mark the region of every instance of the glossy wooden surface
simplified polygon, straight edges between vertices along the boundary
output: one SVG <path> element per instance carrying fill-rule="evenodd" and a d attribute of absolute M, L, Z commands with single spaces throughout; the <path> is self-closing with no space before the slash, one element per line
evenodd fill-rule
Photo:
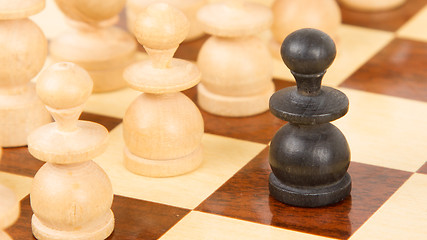
<path fill-rule="evenodd" d="M 223 136 L 233 137 L 234 138 L 257 142 L 266 144 L 266 143 L 270 142 L 275 133 L 285 122 L 274 117 L 269 111 L 247 118 L 243 117 L 239 118 L 231 118 L 212 115 L 201 109 L 200 108 L 205 124 L 205 132 Z M 295 85 L 295 83 L 285 81 L 275 80 L 274 81 L 276 89 L 280 89 L 286 87 Z M 194 101 L 196 101 L 196 97 L 197 91 L 195 87 L 184 92 L 188 96 Z"/>
<path fill-rule="evenodd" d="M 111 236 L 106 239 L 116 240 L 139 239 L 157 239 L 167 231 L 171 227 L 189 212 L 189 210 L 178 208 L 151 202 L 147 202 L 119 196 L 115 196 L 112 211 L 114 212 L 116 221 L 116 227 Z M 9 228 L 8 231 L 13 238 L 25 240 L 33 239 L 31 229 L 31 219 L 32 211 L 29 202 L 30 202 L 28 196 L 21 201 L 21 215 L 16 224 Z"/>
<path fill-rule="evenodd" d="M 268 150 L 266 149 L 198 207 L 197 210 L 266 224 L 334 238 L 347 238 L 354 232 L 408 179 L 411 173 L 352 162 L 348 171 L 353 180 L 353 187 L 351 195 L 342 202 L 331 206 L 320 208 L 301 208 L 284 205 L 270 196 L 268 190 L 268 176 L 270 172 L 268 161 Z"/>
<path fill-rule="evenodd" d="M 405 39 L 396 38 L 344 82 L 339 86 L 346 87 L 372 92 L 417 100 L 427 102 L 427 74 L 426 70 L 427 62 L 427 50 L 425 42 L 416 41 Z"/>
<path fill-rule="evenodd" d="M 380 235 L 372 235 L 376 219 L 392 221 L 393 231 L 404 233 L 408 228 L 393 225 L 396 219 L 415 220 L 404 211 L 410 203 L 402 204 L 400 200 L 405 200 L 414 187 L 422 188 L 425 184 L 418 175 L 427 175 L 427 163 L 422 157 L 425 150 L 422 140 L 413 148 L 405 148 L 408 138 L 423 139 L 425 125 L 422 120 L 411 122 L 412 117 L 425 119 L 426 89 L 426 43 L 407 39 L 403 35 L 393 40 L 359 68 L 338 87 L 350 93 L 350 104 L 349 121 L 336 123 L 348 138 L 354 156 L 349 171 L 353 179 L 353 190 L 351 196 L 341 203 L 326 208 L 310 209 L 291 207 L 274 200 L 268 193 L 268 175 L 271 171 L 268 165 L 268 144 L 274 134 L 285 122 L 274 117 L 268 112 L 248 118 L 230 118 L 220 117 L 201 111 L 205 124 L 205 131 L 211 139 L 221 139 L 223 144 L 243 140 L 245 146 L 266 146 L 254 159 L 245 159 L 249 163 L 232 173 L 228 171 L 223 184 L 211 195 L 197 207 L 176 207 L 156 202 L 116 195 L 112 207 L 116 217 L 115 231 L 109 239 L 158 239 L 163 235 L 163 239 L 183 239 L 172 234 L 178 231 L 188 231 L 184 236 L 189 239 L 228 239 L 224 236 L 240 236 L 239 231 L 250 233 L 259 230 L 266 239 L 283 239 L 284 231 L 298 231 L 294 239 L 317 239 L 317 235 L 342 239 L 351 237 L 365 239 L 397 239 L 387 229 L 387 225 L 382 224 Z M 343 10 L 344 23 L 391 31 L 383 33 L 392 34 L 426 4 L 427 0 L 408 0 L 404 7 L 377 15 Z M 44 163 L 33 158 L 25 147 L 4 149 L 0 171 L 31 177 Z M 16 240 L 34 239 L 31 234 L 30 219 L 32 213 L 28 196 L 21 202 L 22 214 L 17 223 L 6 231 Z M 100 123 L 115 132 L 123 119 L 85 112 L 80 118 Z M 207 37 L 183 44 L 175 56 L 196 61 L 198 50 Z M 124 104 L 122 99 L 99 94 L 97 101 L 106 100 L 102 108 L 110 109 L 109 100 L 117 104 Z M 293 81 L 274 80 L 277 89 L 294 85 Z M 224 151 L 211 156 L 227 163 L 229 152 Z M 407 104 L 411 105 L 409 109 L 418 106 L 422 109 L 413 115 L 402 109 Z M 196 88 L 184 91 L 192 100 L 196 100 Z M 422 203 L 426 201 L 423 194 L 408 196 Z M 418 223 L 427 222 L 424 214 L 418 217 Z M 181 195 L 194 198 L 194 193 L 182 192 Z M 164 197 L 175 203 L 166 190 Z M 363 105 L 379 99 L 381 104 L 373 103 L 369 106 Z M 385 106 L 379 113 L 375 110 L 375 106 Z M 367 112 L 372 114 L 366 118 L 360 115 Z M 380 151 L 375 150 L 376 141 L 380 147 Z M 426 231 L 422 228 L 418 228 L 421 235 Z M 143 191 L 144 186 L 137 186 L 139 191 Z M 274 233 L 265 229 L 274 227 Z M 129 188 L 137 184 L 129 182 Z M 215 174 L 222 175 L 220 168 Z M 388 202 L 391 198 L 399 201 Z M 211 140 L 207 143 L 218 143 Z M 407 128 L 411 131 L 399 130 Z M 119 26 L 125 26 L 123 21 Z M 220 220 L 222 224 L 215 225 Z M 395 108 L 396 103 L 401 104 Z M 364 31 L 369 29 L 359 28 Z"/>

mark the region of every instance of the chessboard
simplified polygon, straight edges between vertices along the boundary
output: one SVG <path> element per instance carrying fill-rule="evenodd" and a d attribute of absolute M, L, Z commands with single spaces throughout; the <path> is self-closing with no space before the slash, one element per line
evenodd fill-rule
<path fill-rule="evenodd" d="M 324 79 L 324 84 L 337 88 L 346 94 L 350 101 L 350 109 L 347 115 L 333 123 L 343 132 L 349 143 L 352 155 L 349 170 L 353 183 L 351 195 L 341 202 L 330 206 L 318 208 L 299 208 L 280 203 L 269 195 L 268 178 L 271 171 L 268 162 L 269 143 L 275 133 L 285 122 L 276 118 L 269 112 L 250 117 L 232 118 L 215 116 L 201 110 L 205 124 L 205 133 L 202 140 L 204 159 L 202 166 L 193 172 L 181 176 L 166 178 L 149 178 L 136 175 L 128 171 L 123 165 L 122 117 L 130 103 L 140 93 L 129 88 L 107 93 L 93 94 L 87 104 L 81 118 L 103 124 L 110 132 L 110 143 L 106 152 L 94 160 L 105 170 L 111 179 L 115 195 L 112 208 L 116 219 L 115 231 L 108 239 L 126 240 L 141 239 L 308 239 L 427 239 L 427 89 L 427 0 L 408 0 L 402 7 L 393 10 L 376 13 L 357 12 L 341 7 L 343 22 L 338 34 L 338 56 Z M 26 147 L 5 148 L 0 167 L 0 182 L 15 191 L 21 200 L 21 214 L 19 220 L 6 231 L 16 240 L 34 239 L 31 230 L 31 210 L 29 196 L 32 178 L 43 163 L 30 155 Z M 46 10 L 33 18 L 44 30 L 48 38 L 52 38 L 66 27 L 62 17 L 51 1 L 47 1 Z M 207 38 L 206 36 L 199 39 L 183 43 L 175 56 L 195 61 L 200 47 Z M 277 60 L 274 67 L 276 90 L 295 84 L 284 64 Z M 183 92 L 196 102 L 197 90 L 193 88 Z M 125 27 L 125 17 L 123 13 L 118 26 Z M 141 48 L 140 58 L 145 58 Z"/>

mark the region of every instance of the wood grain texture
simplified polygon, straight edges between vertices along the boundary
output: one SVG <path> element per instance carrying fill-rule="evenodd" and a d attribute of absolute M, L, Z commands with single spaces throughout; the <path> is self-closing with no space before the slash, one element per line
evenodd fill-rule
<path fill-rule="evenodd" d="M 21 147 L 17 148 L 4 148 L 3 153 L 2 161 L 0 165 L 0 170 L 3 171 L 26 176 L 33 177 L 38 170 L 38 169 L 45 163 L 33 157 L 28 151 L 27 147 Z"/>
<path fill-rule="evenodd" d="M 188 60 L 195 61 L 197 60 L 199 50 L 204 43 L 209 37 L 207 36 L 203 36 L 203 37 L 187 42 L 183 42 L 178 49 L 175 54 L 176 59 L 177 58 L 186 59 Z"/>
<path fill-rule="evenodd" d="M 275 133 L 285 122 L 276 118 L 268 111 L 254 116 L 248 117 L 231 118 L 219 116 L 208 113 L 202 109 L 199 108 L 205 123 L 205 132 L 223 136 L 231 137 L 246 140 L 253 141 L 266 144 L 271 140 Z M 295 85 L 295 82 L 282 81 L 278 80 L 274 80 L 276 91 L 283 88 Z M 197 88 L 195 87 L 183 92 L 196 103 L 197 93 Z"/>
<path fill-rule="evenodd" d="M 347 96 L 350 101 L 350 106 L 349 111 L 346 116 L 333 122 L 345 135 L 351 148 L 352 161 L 378 166 L 412 172 L 417 170 L 425 163 L 425 139 L 427 139 L 427 131 L 419 131 L 425 127 L 427 115 L 427 103 L 418 101 L 362 91 L 346 88 L 340 88 Z"/>
<path fill-rule="evenodd" d="M 364 12 L 352 10 L 341 5 L 340 4 L 342 15 L 343 23 L 361 26 L 371 28 L 389 31 L 395 31 L 398 29 L 418 11 L 426 4 L 426 0 L 408 0 L 405 4 L 400 7 L 386 11 L 378 12 Z"/>
<path fill-rule="evenodd" d="M 410 173 L 384 168 L 392 166 L 386 156 L 393 155 L 395 159 L 400 158 L 405 166 L 413 164 L 411 160 L 417 158 L 421 163 L 411 170 L 419 173 L 411 176 L 427 174 L 427 163 L 411 150 L 418 148 L 406 140 L 415 132 L 405 130 L 422 123 L 422 117 L 416 125 L 410 120 L 420 115 L 408 116 L 414 107 L 426 103 L 399 98 L 388 101 L 388 96 L 368 97 L 373 93 L 353 94 L 358 100 L 365 99 L 362 105 L 350 97 L 351 109 L 355 109 L 355 103 L 360 105 L 354 116 L 345 118 L 355 123 L 347 125 L 349 141 L 352 134 L 367 147 L 358 151 L 361 157 L 353 157 L 354 161 L 369 158 L 363 163 L 352 163 L 350 170 L 355 185 L 352 196 L 343 203 L 326 208 L 302 210 L 284 205 L 276 201 L 268 195 L 267 181 L 270 170 L 267 161 L 267 150 L 246 166 L 198 208 L 215 214 L 192 211 L 205 215 L 209 215 L 209 219 L 218 221 L 199 222 L 200 218 L 192 218 L 199 225 L 187 225 L 181 235 L 172 236 L 173 231 L 181 222 L 174 226 L 169 234 L 164 235 L 165 239 L 201 239 L 200 236 L 213 236 L 222 240 L 221 234 L 229 237 L 236 233 L 243 232 L 255 239 L 268 238 L 273 229 L 279 230 L 277 240 L 288 236 L 281 233 L 290 229 L 302 231 L 296 239 L 310 239 L 306 232 L 346 238 L 352 233 L 363 228 L 362 224 L 372 216 L 382 203 L 386 205 L 388 199 L 410 175 Z M 353 39 L 349 45 L 352 49 L 347 56 L 361 60 L 357 62 L 349 61 L 345 65 L 354 70 L 343 72 L 342 68 L 337 66 L 337 74 L 345 75 L 342 80 L 350 80 L 349 75 L 374 55 L 374 51 L 358 46 L 363 45 L 376 46 L 375 53 L 384 46 L 396 33 L 363 28 L 358 26 L 371 27 L 377 29 L 398 29 L 403 23 L 402 17 L 408 19 L 423 6 L 427 6 L 426 0 L 409 0 L 407 5 L 411 5 L 411 11 L 404 10 L 407 6 L 388 12 L 372 14 L 350 11 L 343 11 L 345 22 L 359 26 L 344 25 L 342 34 Z M 110 239 L 157 239 L 184 216 L 190 217 L 189 210 L 173 208 L 160 204 L 116 196 L 113 206 L 117 222 L 116 229 Z M 268 143 L 274 134 L 285 122 L 275 118 L 268 112 L 248 118 L 222 118 L 202 112 L 206 127 L 206 132 L 234 138 L 247 140 L 264 143 Z M 127 100 L 136 96 L 129 88 L 110 95 L 99 94 L 95 96 L 97 105 L 90 110 L 98 114 L 83 114 L 81 119 L 90 120 L 103 124 L 110 130 L 119 124 L 123 115 L 118 105 L 128 106 Z M 0 165 L 0 171 L 8 172 L 32 177 L 43 163 L 31 157 L 26 148 L 4 149 L 4 157 Z M 32 240 L 30 221 L 31 213 L 28 196 L 23 202 L 25 211 L 17 224 L 7 230 L 16 240 Z M 218 167 L 214 174 L 223 175 L 224 171 L 230 171 L 224 176 L 228 179 L 237 169 L 229 170 L 229 151 L 215 150 L 208 154 Z M 195 61 L 198 55 L 198 50 L 207 37 L 183 43 L 175 56 Z M 118 178 L 131 180 L 122 184 L 139 194 L 149 191 L 145 186 L 122 174 L 119 166 L 110 170 Z M 220 143 L 240 155 L 252 150 L 252 146 L 241 147 L 239 151 L 228 141 L 216 141 L 221 137 L 208 134 L 209 138 L 208 145 Z M 393 77 L 385 84 L 379 84 L 387 94 L 391 89 L 410 88 L 398 84 L 412 84 L 411 81 L 396 80 L 397 86 L 392 85 L 397 77 Z M 425 64 L 412 67 L 406 73 L 415 70 L 418 79 L 425 79 Z M 405 212 L 408 203 L 404 203 L 402 207 L 391 207 L 404 218 L 413 218 Z M 361 79 L 370 86 L 374 77 L 389 79 L 376 73 L 376 71 L 364 75 L 369 80 Z M 185 92 L 195 101 L 197 92 L 194 88 Z M 425 51 L 422 47 L 417 61 L 425 62 Z M 280 89 L 277 84 L 289 87 L 295 83 L 275 81 L 276 88 Z M 170 186 L 163 191 L 163 196 L 170 199 Z M 385 101 L 388 108 L 383 108 L 378 115 L 377 106 L 382 106 Z M 372 112 L 367 122 L 361 113 Z M 386 235 L 374 235 L 363 239 L 377 239 Z M 59 19 L 49 16 L 47 21 L 58 23 Z M 399 226 L 393 229 L 405 233 L 405 226 Z M 387 152 L 375 150 L 376 145 L 384 147 Z M 110 155 L 120 161 L 121 152 Z M 233 219 L 218 215 L 223 213 L 239 218 Z M 200 189 L 196 189 L 191 197 L 200 195 Z M 245 222 L 237 225 L 230 224 L 225 218 L 234 222 Z M 402 56 L 395 53 L 388 56 L 397 59 Z M 388 224 L 393 219 L 386 218 L 381 225 Z M 125 28 L 125 21 L 120 21 L 118 26 Z M 404 159 L 398 156 L 404 152 L 408 152 Z M 238 234 L 228 239 L 238 239 L 242 236 Z M 386 65 L 385 72 L 391 71 L 391 67 Z M 353 154 L 357 150 L 350 142 Z M 398 61 L 412 61 L 405 57 Z M 109 119 L 101 115 L 117 116 Z M 204 175 L 202 180 L 211 183 Z M 410 105 L 406 110 L 402 110 L 406 104 Z M 374 232 L 378 232 L 375 226 L 371 226 Z M 208 235 L 218 231 L 220 235 Z M 382 163 L 381 167 L 370 165 Z M 403 34 L 399 38 L 410 38 Z M 413 126 L 400 128 L 404 124 Z M 369 145 L 378 140 L 379 144 Z M 120 19 L 125 19 L 123 11 Z M 244 157 L 246 162 L 252 157 Z M 419 131 L 418 136 L 422 135 L 424 131 Z M 344 88 L 354 92 L 359 92 L 352 89 Z M 256 231 L 261 228 L 270 230 Z M 381 69 L 385 65 L 377 64 Z M 378 99 L 381 103 L 372 103 Z M 390 141 L 397 145 L 389 145 Z M 393 62 L 392 58 L 385 61 Z M 423 151 L 423 146 L 417 153 Z M 398 235 L 393 239 L 400 239 Z M 344 126 L 338 126 L 343 130 Z M 228 233 L 230 229 L 235 231 Z"/>
<path fill-rule="evenodd" d="M 195 209 L 203 211 L 279 227 L 325 236 L 343 239 L 347 238 L 365 222 L 411 175 L 412 173 L 352 162 L 348 171 L 353 181 L 353 187 L 351 195 L 342 202 L 328 207 L 318 208 L 302 208 L 294 207 L 280 203 L 269 195 L 268 186 L 268 175 L 271 171 L 268 162 L 268 148 L 257 156 L 204 202 Z"/>
<path fill-rule="evenodd" d="M 416 172 L 419 173 L 427 174 L 427 162 Z"/>
<path fill-rule="evenodd" d="M 122 126 L 121 125 L 110 132 L 110 144 L 106 152 L 94 160 L 108 173 L 113 185 L 114 193 L 119 195 L 166 204 L 183 208 L 191 209 L 195 208 L 261 151 L 266 147 L 266 145 L 237 139 L 208 134 L 204 134 L 202 138 L 203 154 L 203 161 L 201 166 L 195 171 L 183 175 L 166 178 L 156 178 L 139 176 L 129 171 L 123 164 L 124 159 L 123 152 L 125 144 L 123 138 Z"/>
<path fill-rule="evenodd" d="M 398 30 L 397 35 L 398 36 L 402 38 L 407 38 L 420 41 L 427 41 L 427 31 L 425 31 L 425 25 L 427 21 L 427 3 L 422 10 L 421 10 L 406 23 Z"/>
<path fill-rule="evenodd" d="M 122 119 L 115 118 L 111 117 L 104 116 L 91 113 L 83 112 L 81 116 L 80 115 L 80 120 L 84 120 L 91 121 L 98 123 L 102 125 L 108 129 L 110 131 L 113 129 L 122 122 Z"/>
<path fill-rule="evenodd" d="M 427 230 L 426 226 L 427 220 L 427 204 L 427 192 L 421 189 L 427 189 L 427 175 L 421 174 L 413 174 L 388 200 L 367 222 L 351 237 L 351 240 L 376 239 L 424 239 L 427 235 Z"/>
<path fill-rule="evenodd" d="M 30 177 L 33 177 L 38 170 L 38 169 L 45 163 L 33 157 L 28 151 L 27 147 L 20 147 L 18 148 L 5 148 L 3 151 L 3 156 L 2 161 L 0 165 L 0 171 L 3 171 L 22 175 Z M 82 120 L 86 120 L 95 122 L 99 123 L 103 125 L 110 131 L 120 123 L 121 123 L 121 119 L 103 116 L 90 113 L 83 113 L 80 118 Z"/>
<path fill-rule="evenodd" d="M 427 65 L 427 50 L 425 43 L 409 40 L 396 38 L 339 86 L 352 88 L 365 91 L 412 99 L 427 102 L 427 97 L 427 72 L 424 70 Z"/>
<path fill-rule="evenodd" d="M 164 235 L 160 240 L 181 240 L 185 239 L 210 240 L 218 239 L 223 240 L 261 240 L 259 239 L 270 240 L 332 240 L 330 238 L 298 232 L 286 229 L 272 227 L 267 225 L 259 224 L 247 221 L 221 216 L 214 214 L 210 214 L 197 211 L 193 211 L 187 215 Z"/>
<path fill-rule="evenodd" d="M 157 239 L 167 231 L 171 227 L 189 212 L 188 210 L 169 206 L 151 202 L 143 201 L 119 196 L 115 195 L 112 209 L 115 215 L 115 230 L 107 240 L 122 240 L 151 239 Z M 32 236 L 31 227 L 31 221 L 32 211 L 30 205 L 29 196 L 21 201 L 21 215 L 16 224 L 6 230 L 15 239 L 23 240 L 36 239 Z"/>

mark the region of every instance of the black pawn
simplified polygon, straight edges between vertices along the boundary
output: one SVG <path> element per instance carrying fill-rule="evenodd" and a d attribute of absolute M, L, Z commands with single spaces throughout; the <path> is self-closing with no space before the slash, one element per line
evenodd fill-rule
<path fill-rule="evenodd" d="M 336 55 L 336 50 L 334 42 L 327 34 L 315 29 L 301 29 L 290 34 L 283 42 L 281 48 L 281 57 L 296 79 L 297 86 L 283 89 L 273 94 L 270 100 L 270 111 L 277 117 L 289 122 L 278 131 L 272 140 L 270 147 L 269 159 L 272 172 L 269 178 L 269 189 L 272 196 L 283 203 L 303 207 L 319 207 L 339 202 L 349 195 L 351 190 L 351 179 L 347 171 L 350 161 L 350 150 L 347 142 L 341 131 L 329 122 L 337 119 L 347 114 L 349 102 L 345 94 L 333 88 L 321 86 L 321 81 L 327 69 L 332 63 Z"/>

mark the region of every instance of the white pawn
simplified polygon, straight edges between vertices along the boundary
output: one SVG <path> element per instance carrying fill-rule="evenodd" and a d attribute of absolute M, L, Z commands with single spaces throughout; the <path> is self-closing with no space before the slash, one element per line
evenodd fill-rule
<path fill-rule="evenodd" d="M 141 175 L 153 177 L 165 177 L 183 174 L 193 170 L 201 164 L 202 160 L 201 140 L 204 130 L 203 120 L 200 112 L 195 104 L 180 91 L 190 88 L 197 84 L 200 80 L 201 75 L 196 65 L 188 61 L 173 58 L 175 51 L 188 33 L 190 25 L 184 14 L 178 10 L 164 3 L 157 3 L 147 7 L 146 11 L 139 15 L 135 23 L 135 35 L 150 56 L 150 60 L 136 63 L 126 69 L 124 76 L 132 88 L 143 92 L 129 107 L 123 119 L 123 130 L 125 145 L 124 158 L 125 166 L 131 171 Z"/>
<path fill-rule="evenodd" d="M 390 10 L 394 8 L 396 8 L 402 5 L 407 1 L 405 0 L 377 0 L 373 1 L 369 0 L 339 0 L 339 2 L 340 2 L 349 8 L 356 9 L 354 10 L 373 12 Z"/>
<path fill-rule="evenodd" d="M 50 42 L 49 50 L 50 56 L 54 61 L 59 62 L 63 61 L 75 63 L 87 70 L 94 82 L 93 92 L 104 92 L 116 90 L 125 87 L 126 83 L 123 78 L 123 71 L 127 66 L 133 62 L 136 51 L 136 41 L 129 33 L 118 27 L 114 26 L 118 19 L 118 15 L 122 10 L 126 0 L 55 0 L 58 6 L 65 15 L 70 19 L 69 24 L 73 27 Z"/>
<path fill-rule="evenodd" d="M 267 111 L 269 98 L 274 92 L 274 85 L 272 81 L 272 60 L 268 48 L 256 35 L 270 28 L 272 21 L 272 15 L 269 8 L 259 4 L 236 0 L 230 1 L 214 3 L 204 6 L 198 13 L 198 18 L 204 31 L 212 35 L 203 45 L 199 53 L 197 63 L 202 73 L 202 79 L 198 87 L 198 102 L 201 108 L 213 114 L 234 117 L 255 115 Z"/>
<path fill-rule="evenodd" d="M 107 175 L 92 159 L 100 155 L 106 149 L 108 138 L 108 130 L 98 123 L 78 120 L 84 105 L 92 91 L 93 83 L 87 72 L 82 68 L 72 63 L 56 63 L 43 72 L 38 79 L 36 89 L 39 96 L 53 116 L 56 122 L 45 125 L 32 132 L 28 138 L 28 149 L 33 156 L 47 163 L 42 166 L 35 176 L 30 194 L 31 204 L 34 214 L 32 218 L 32 230 L 35 237 L 40 240 L 55 240 L 62 239 L 85 240 L 99 240 L 107 238 L 114 229 L 114 217 L 111 208 L 113 197 L 112 185 Z"/>
<path fill-rule="evenodd" d="M 37 13 L 44 9 L 45 0 L 34 0 L 18 1 L 1 1 L 0 6 L 0 61 L 1 65 L 0 76 L 0 135 L 2 147 L 14 147 L 26 145 L 28 134 L 34 129 L 51 121 L 49 114 L 46 110 L 41 102 L 37 97 L 34 84 L 30 80 L 37 75 L 44 65 L 47 54 L 47 41 L 40 28 L 32 21 L 28 17 Z"/>
<path fill-rule="evenodd" d="M 7 188 L 1 185 L 0 186 L 0 240 L 12 240 L 12 239 L 7 233 L 3 231 L 4 229 L 9 227 L 10 226 L 16 221 L 19 215 L 20 211 L 20 207 L 19 202 L 14 193 L 14 192 Z M 0 160 L 1 158 L 2 151 L 0 147 Z"/>
<path fill-rule="evenodd" d="M 191 24 L 189 33 L 186 38 L 186 40 L 192 40 L 202 36 L 203 32 L 197 20 L 197 12 L 202 6 L 206 4 L 207 0 L 161 0 L 161 1 L 177 8 L 181 10 L 186 16 L 189 20 Z M 158 0 L 128 0 L 127 3 L 126 8 L 127 26 L 130 31 L 134 31 L 133 30 L 137 16 L 145 10 L 147 6 L 153 3 L 158 2 Z"/>
<path fill-rule="evenodd" d="M 326 33 L 333 38 L 336 43 L 337 39 L 338 29 L 341 24 L 341 13 L 338 5 L 335 0 L 276 0 L 272 6 L 273 16 L 273 22 L 271 30 L 273 35 L 273 37 L 270 43 L 270 51 L 274 57 L 281 60 L 280 51 L 280 47 L 283 41 L 290 33 L 303 28 L 313 28 L 318 29 Z"/>

